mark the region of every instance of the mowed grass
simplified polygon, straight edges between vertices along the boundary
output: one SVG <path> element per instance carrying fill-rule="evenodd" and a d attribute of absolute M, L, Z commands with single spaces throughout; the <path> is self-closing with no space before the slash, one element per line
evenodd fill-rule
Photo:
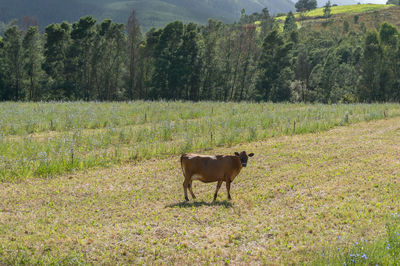
<path fill-rule="evenodd" d="M 361 4 L 357 5 L 352 5 L 332 6 L 331 9 L 331 15 L 346 14 L 355 14 L 376 11 L 389 8 L 394 6 L 395 5 L 375 4 Z M 306 12 L 304 12 L 304 16 L 307 17 L 320 17 L 324 15 L 324 7 L 320 8 L 319 8 Z M 280 16 L 275 18 L 277 19 L 275 20 L 285 21 L 286 17 L 287 16 Z M 294 17 L 299 18 L 300 17 L 300 13 L 296 13 Z"/>
<path fill-rule="evenodd" d="M 178 155 L 88 171 L 81 171 L 48 179 L 29 179 L 16 183 L 5 182 L 0 185 L 0 264 L 38 263 L 85 264 L 207 264 L 283 264 L 312 263 L 318 254 L 333 247 L 343 249 L 366 239 L 368 243 L 384 237 L 386 218 L 399 211 L 400 190 L 400 117 L 375 121 L 363 122 L 320 133 L 273 137 L 263 141 L 237 145 L 230 148 L 222 147 L 204 152 L 208 154 L 231 154 L 235 151 L 245 150 L 256 153 L 233 183 L 231 189 L 233 201 L 226 201 L 226 188 L 222 187 L 216 203 L 211 202 L 216 184 L 193 183 L 196 200 L 185 204 L 182 187 L 183 179 Z"/>
<path fill-rule="evenodd" d="M 0 103 L 0 181 L 16 181 L 33 177 L 48 177 L 72 171 L 139 161 L 144 159 L 157 158 L 194 151 L 204 151 L 215 147 L 228 146 L 279 136 L 323 131 L 342 125 L 400 115 L 400 104 L 368 104 L 346 105 L 247 103 L 221 103 L 203 102 L 199 103 L 181 102 L 139 102 L 124 103 Z"/>

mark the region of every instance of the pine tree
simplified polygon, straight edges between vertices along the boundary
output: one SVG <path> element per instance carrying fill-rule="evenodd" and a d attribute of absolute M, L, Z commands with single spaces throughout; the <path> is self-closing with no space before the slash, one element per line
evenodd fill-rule
<path fill-rule="evenodd" d="M 95 35 L 95 28 L 96 20 L 91 16 L 87 16 L 82 18 L 77 22 L 72 25 L 72 29 L 71 34 L 72 43 L 69 51 L 69 55 L 71 59 L 71 65 L 74 77 L 74 81 L 78 87 L 76 92 L 78 97 L 82 97 L 86 100 L 89 100 L 91 95 L 91 90 L 93 87 L 93 79 L 91 71 L 91 62 L 92 54 L 94 50 L 93 47 Z"/>
<path fill-rule="evenodd" d="M 123 97 L 123 82 L 121 78 L 123 71 L 123 66 L 125 62 L 126 49 L 126 37 L 124 33 L 124 24 L 113 23 L 110 19 L 106 19 L 98 25 L 95 35 L 95 45 L 91 53 L 91 79 L 96 88 L 96 95 L 92 92 L 92 99 L 95 95 L 98 100 L 117 100 Z M 129 97 L 129 95 L 124 95 Z"/>
<path fill-rule="evenodd" d="M 283 37 L 279 34 L 277 30 L 272 30 L 267 36 L 264 41 L 261 54 L 259 65 L 259 69 L 260 73 L 258 78 L 257 87 L 258 92 L 261 100 L 273 100 L 279 101 L 284 99 L 287 96 L 285 91 L 279 91 L 279 79 L 282 70 L 289 66 L 289 53 L 292 48 L 293 43 L 285 43 Z M 287 77 L 293 75 L 288 73 L 284 74 L 282 72 L 282 78 L 283 76 Z M 274 88 L 273 98 L 271 99 L 271 90 Z M 286 91 L 283 87 L 282 89 Z"/>
<path fill-rule="evenodd" d="M 8 100 L 8 94 L 6 89 L 5 80 L 6 76 L 5 72 L 4 55 L 4 43 L 2 38 L 0 35 L 0 101 L 7 100 Z"/>
<path fill-rule="evenodd" d="M 371 32 L 368 32 L 365 39 L 364 48 L 364 54 L 361 69 L 362 73 L 362 77 L 361 84 L 359 91 L 359 95 L 360 101 L 365 102 L 377 101 L 381 100 L 382 94 L 380 91 L 380 75 L 382 59 L 382 49 L 379 42 L 378 33 L 375 31 Z"/>
<path fill-rule="evenodd" d="M 40 93 L 39 88 L 40 90 L 39 84 L 40 78 L 42 74 L 42 70 L 41 66 L 43 61 L 41 41 L 38 26 L 34 27 L 30 27 L 25 35 L 23 40 L 24 56 L 24 67 L 28 80 L 28 91 L 27 95 L 29 100 L 38 100 Z"/>
<path fill-rule="evenodd" d="M 50 98 L 59 99 L 70 98 L 73 93 L 71 88 L 72 86 L 72 73 L 73 69 L 68 65 L 67 54 L 71 43 L 70 38 L 70 34 L 71 28 L 69 24 L 65 22 L 61 24 L 52 24 L 46 27 L 45 32 L 44 57 L 43 69 L 51 78 L 49 86 L 50 91 L 48 93 Z"/>
<path fill-rule="evenodd" d="M 204 42 L 203 65 L 203 73 L 202 92 L 201 99 L 208 100 L 215 99 L 215 95 L 216 93 L 215 89 L 219 83 L 220 69 L 219 65 L 217 61 L 217 43 L 219 39 L 219 34 L 222 27 L 222 23 L 211 19 L 208 22 L 207 26 L 205 26 L 202 33 Z"/>
<path fill-rule="evenodd" d="M 16 26 L 11 26 L 5 31 L 4 38 L 4 59 L 6 74 L 6 83 L 10 89 L 11 88 L 12 92 L 10 92 L 12 96 L 7 98 L 17 101 L 25 99 L 23 94 L 21 90 L 24 71 L 23 68 L 23 59 L 22 36 L 22 31 Z"/>
<path fill-rule="evenodd" d="M 260 39 L 263 40 L 269 31 L 272 30 L 272 29 L 274 25 L 274 20 L 269 13 L 268 9 L 266 8 L 264 8 L 261 13 L 260 16 L 260 28 L 261 26 L 260 35 Z"/>
<path fill-rule="evenodd" d="M 199 43 L 200 41 L 200 37 L 198 31 L 197 25 L 193 23 L 189 23 L 189 24 L 185 26 L 185 32 L 184 32 L 182 45 L 179 53 L 182 59 L 182 87 L 184 88 L 181 92 L 180 98 L 196 101 L 199 100 L 199 97 L 201 81 L 200 79 L 202 70 L 201 51 Z"/>
<path fill-rule="evenodd" d="M 157 96 L 164 99 L 176 99 L 180 92 L 182 81 L 182 59 L 179 55 L 179 51 L 182 44 L 183 31 L 184 27 L 182 22 L 178 21 L 170 23 L 163 29 L 156 47 L 155 48 L 155 67 L 153 81 Z"/>
<path fill-rule="evenodd" d="M 138 75 L 139 72 L 138 69 L 140 65 L 139 62 L 139 45 L 142 39 L 142 35 L 139 22 L 136 17 L 136 11 L 133 9 L 129 17 L 126 27 L 128 33 L 127 50 L 128 60 L 128 64 L 127 62 L 129 72 L 128 83 L 128 91 L 129 99 L 139 98 L 143 98 L 143 93 L 137 83 Z"/>
<path fill-rule="evenodd" d="M 325 5 L 323 11 L 323 13 L 325 18 L 329 18 L 331 15 L 331 4 L 330 0 L 328 0 L 328 1 Z"/>
<path fill-rule="evenodd" d="M 297 30 L 297 25 L 296 20 L 293 13 L 290 11 L 287 15 L 285 21 L 284 26 L 283 28 L 285 33 L 290 33 Z"/>
<path fill-rule="evenodd" d="M 398 66 L 398 59 L 396 53 L 399 41 L 399 33 L 396 27 L 386 22 L 381 25 L 379 32 L 379 37 L 383 53 L 383 59 L 381 72 L 380 83 L 381 89 L 384 94 L 383 100 L 390 101 L 394 99 L 393 95 L 397 95 L 397 87 L 394 83 L 399 75 Z"/>

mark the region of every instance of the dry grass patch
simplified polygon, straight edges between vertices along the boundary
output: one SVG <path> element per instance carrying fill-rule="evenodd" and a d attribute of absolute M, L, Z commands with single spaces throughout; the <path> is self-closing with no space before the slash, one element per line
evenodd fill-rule
<path fill-rule="evenodd" d="M 381 5 L 385 7 L 384 8 L 374 11 L 359 13 L 344 13 L 335 15 L 328 19 L 324 18 L 320 18 L 310 17 L 300 22 L 301 27 L 305 27 L 310 26 L 313 30 L 322 31 L 329 29 L 334 31 L 338 34 L 345 34 L 343 23 L 347 21 L 349 25 L 349 31 L 361 32 L 367 29 L 372 30 L 379 29 L 382 23 L 386 22 L 396 26 L 400 27 L 400 6 Z M 374 6 L 381 6 L 379 5 L 371 5 Z"/>
<path fill-rule="evenodd" d="M 400 180 L 400 118 L 384 120 L 337 128 L 324 133 L 272 138 L 265 141 L 212 150 L 210 154 L 230 154 L 236 151 L 245 150 L 256 153 L 247 166 L 233 182 L 231 192 L 233 198 L 231 202 L 226 201 L 226 188 L 222 186 L 217 203 L 211 203 L 216 184 L 205 184 L 194 181 L 194 192 L 199 199 L 184 204 L 183 179 L 178 156 L 161 159 L 154 159 L 118 167 L 79 172 L 46 180 L 29 179 L 19 183 L 1 183 L 0 189 L 0 263 L 31 262 L 60 262 L 64 264 L 91 263 L 100 264 L 175 263 L 202 264 L 207 263 L 224 263 L 245 264 L 250 262 L 272 264 L 309 262 L 314 258 L 309 255 L 329 245 L 344 245 L 362 239 L 375 239 L 384 232 L 385 216 L 398 211 Z"/>

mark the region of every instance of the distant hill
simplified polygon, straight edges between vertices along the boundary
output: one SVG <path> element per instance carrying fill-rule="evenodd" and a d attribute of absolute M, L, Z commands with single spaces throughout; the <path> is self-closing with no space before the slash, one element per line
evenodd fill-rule
<path fill-rule="evenodd" d="M 327 26 L 342 32 L 344 21 L 348 21 L 349 30 L 356 31 L 361 31 L 364 29 L 379 29 L 383 22 L 387 22 L 399 28 L 400 28 L 400 6 L 388 5 L 360 4 L 362 5 L 352 5 L 332 7 L 331 13 L 332 17 L 328 20 L 322 17 L 323 15 L 323 7 L 306 13 L 302 20 L 297 21 L 300 27 L 305 27 L 309 26 L 315 30 L 325 30 Z M 283 24 L 285 16 L 275 18 Z M 295 14 L 295 17 L 299 18 L 299 14 Z"/>
<path fill-rule="evenodd" d="M 176 20 L 181 20 L 185 22 L 193 21 L 199 23 L 206 23 L 209 18 L 213 18 L 221 20 L 225 22 L 232 22 L 239 19 L 241 9 L 244 8 L 247 13 L 260 12 L 263 8 L 267 7 L 272 14 L 294 10 L 294 3 L 289 0 L 71 0 L 67 1 L 63 0 L 0 0 L 0 21 L 7 22 L 16 18 L 21 20 L 25 16 L 34 17 L 42 27 L 52 23 L 58 23 L 64 21 L 74 22 L 82 16 L 90 14 L 101 20 L 105 18 L 111 18 L 117 22 L 125 23 L 132 9 L 136 9 L 139 21 L 145 30 L 153 26 L 158 27 L 162 26 L 169 22 Z"/>
<path fill-rule="evenodd" d="M 380 11 L 384 11 L 388 9 L 397 9 L 399 8 L 393 5 L 373 4 L 356 4 L 358 5 L 353 5 L 333 6 L 331 9 L 331 13 L 332 17 L 336 17 L 343 18 L 344 16 L 357 14 L 359 16 L 363 16 L 369 13 L 373 13 L 377 16 L 383 14 L 382 20 L 388 19 L 386 13 Z M 302 20 L 308 23 L 320 22 L 321 19 L 324 13 L 324 8 L 318 8 L 304 13 Z M 286 20 L 286 16 L 279 16 L 274 18 L 282 23 Z M 295 18 L 300 18 L 300 13 L 295 13 Z M 376 17 L 370 23 L 381 20 Z M 398 21 L 397 17 L 394 17 L 395 21 Z M 326 22 L 326 19 L 322 19 L 322 21 Z"/>
<path fill-rule="evenodd" d="M 353 5 L 358 3 L 360 1 L 352 0 L 331 0 L 331 4 L 344 5 Z M 325 5 L 328 1 L 329 0 L 317 0 L 318 6 L 320 7 Z"/>
<path fill-rule="evenodd" d="M 387 1 L 385 0 L 331 0 L 331 4 L 344 5 L 352 5 L 360 3 L 361 4 L 365 4 L 369 3 L 374 4 L 386 4 Z M 317 0 L 318 6 L 320 7 L 325 5 L 328 1 L 329 0 Z"/>

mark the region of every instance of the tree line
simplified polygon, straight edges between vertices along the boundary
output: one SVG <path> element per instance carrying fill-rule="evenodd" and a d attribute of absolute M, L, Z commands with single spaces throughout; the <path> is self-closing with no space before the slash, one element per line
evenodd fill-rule
<path fill-rule="evenodd" d="M 22 30 L 16 25 L 8 26 L 0 43 L 0 101 L 76 100 L 97 101 L 134 100 L 138 99 L 151 100 L 163 99 L 167 100 L 266 101 L 320 102 L 324 103 L 400 101 L 400 60 L 399 33 L 395 26 L 385 23 L 376 29 L 368 30 L 360 24 L 356 32 L 348 21 L 325 26 L 324 30 L 314 30 L 309 26 L 299 27 L 293 14 L 288 14 L 282 28 L 265 9 L 260 13 L 247 15 L 243 10 L 240 20 L 232 25 L 210 19 L 206 25 L 176 21 L 158 29 L 153 28 L 143 35 L 134 10 L 125 26 L 107 19 L 99 23 L 91 16 L 87 16 L 72 24 L 66 22 L 48 25 L 42 34 L 36 26 Z M 354 26 L 359 22 L 354 19 Z"/>

